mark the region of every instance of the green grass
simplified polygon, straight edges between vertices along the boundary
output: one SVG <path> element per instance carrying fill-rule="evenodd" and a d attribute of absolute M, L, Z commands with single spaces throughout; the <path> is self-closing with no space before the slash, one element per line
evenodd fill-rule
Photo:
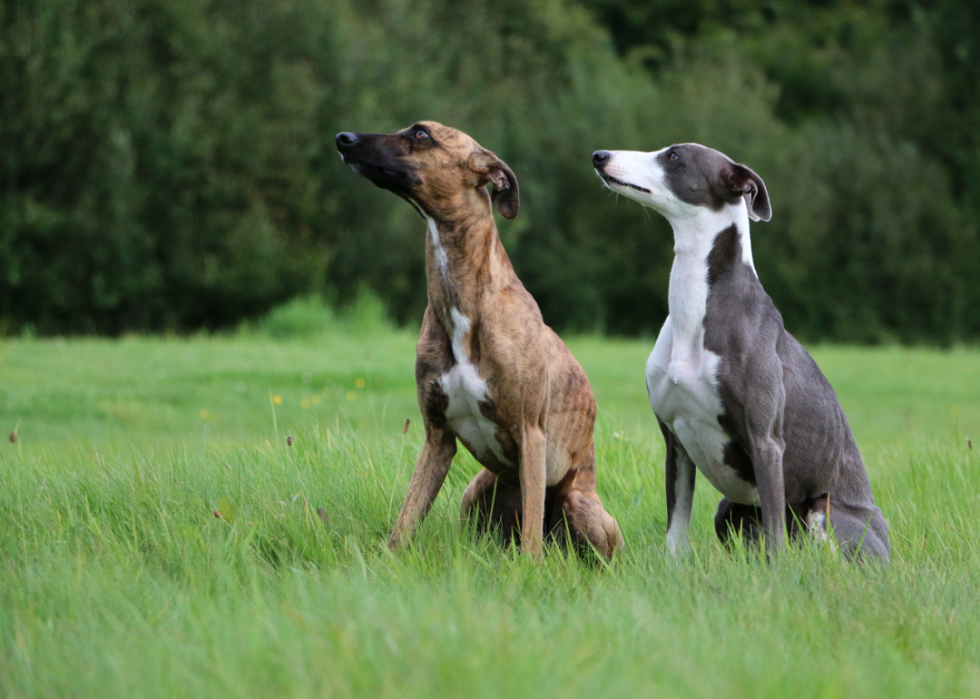
<path fill-rule="evenodd" d="M 887 573 L 845 564 L 823 548 L 795 549 L 767 567 L 752 554 L 722 551 L 713 534 L 712 517 L 719 495 L 700 480 L 692 530 L 693 556 L 679 566 L 664 555 L 663 446 L 644 393 L 643 366 L 652 343 L 574 339 L 568 344 L 589 373 L 600 408 L 597 430 L 599 493 L 624 530 L 629 552 L 613 570 L 594 569 L 553 550 L 541 566 L 457 527 L 458 498 L 477 465 L 461 453 L 412 550 L 394 556 L 384 548 L 422 440 L 413 382 L 414 335 L 366 326 L 304 338 L 304 324 L 301 313 L 279 319 L 278 332 L 250 328 L 233 338 L 3 341 L 0 350 L 0 696 L 175 697 L 518 697 L 975 696 L 980 693 L 980 351 L 962 350 L 816 348 L 815 356 L 840 394 L 868 464 L 878 501 L 891 525 L 893 565 Z M 4 435 L 18 426 L 19 441 L 10 444 Z"/>

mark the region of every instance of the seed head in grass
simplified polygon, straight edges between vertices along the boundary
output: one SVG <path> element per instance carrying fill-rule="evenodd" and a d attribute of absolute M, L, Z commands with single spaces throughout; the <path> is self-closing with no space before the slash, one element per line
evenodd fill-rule
<path fill-rule="evenodd" d="M 16 443 L 18 438 L 17 431 L 12 431 L 9 436 L 9 439 L 11 443 Z"/>
<path fill-rule="evenodd" d="M 293 439 L 291 435 L 287 435 L 286 439 L 287 447 L 291 447 L 293 443 Z"/>
<path fill-rule="evenodd" d="M 403 429 L 403 435 L 407 433 L 410 426 L 411 420 L 410 418 L 406 418 L 405 421 Z"/>

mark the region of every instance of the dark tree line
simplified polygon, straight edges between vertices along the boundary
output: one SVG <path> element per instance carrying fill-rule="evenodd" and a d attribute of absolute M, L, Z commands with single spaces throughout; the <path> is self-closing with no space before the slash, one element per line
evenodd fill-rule
<path fill-rule="evenodd" d="M 807 340 L 945 342 L 980 338 L 980 181 L 971 172 L 980 155 L 980 9 L 960 2 L 685 0 L 502 0 L 453 3 L 446 0 L 279 0 L 275 3 L 220 0 L 0 0 L 0 332 L 114 332 L 228 326 L 299 294 L 318 293 L 341 305 L 365 284 L 380 294 L 397 320 L 415 323 L 424 305 L 423 227 L 408 206 L 353 176 L 336 157 L 332 136 L 339 130 L 393 130 L 429 118 L 462 128 L 510 162 L 522 187 L 522 215 L 499 226 L 515 266 L 554 327 L 626 334 L 655 333 L 664 317 L 672 243 L 668 226 L 635 205 L 606 195 L 591 170 L 590 153 L 597 148 L 655 149 L 679 140 L 706 143 L 753 167 L 766 180 L 775 210 L 772 223 L 753 226 L 756 266 L 791 329 Z"/>

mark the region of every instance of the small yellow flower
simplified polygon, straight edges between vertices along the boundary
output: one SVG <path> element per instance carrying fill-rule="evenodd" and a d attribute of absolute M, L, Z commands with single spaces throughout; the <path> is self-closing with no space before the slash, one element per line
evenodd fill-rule
<path fill-rule="evenodd" d="M 210 414 L 208 410 L 204 409 L 200 410 L 199 415 L 202 419 L 206 420 L 209 418 Z"/>
<path fill-rule="evenodd" d="M 279 395 L 274 395 L 272 398 L 272 402 L 276 405 L 281 405 L 283 401 L 282 397 Z"/>
<path fill-rule="evenodd" d="M 310 396 L 309 400 L 311 404 L 315 406 L 317 405 L 321 402 L 321 398 L 318 394 L 314 394 Z"/>
<path fill-rule="evenodd" d="M 366 387 L 366 382 L 364 378 L 357 378 L 355 382 L 355 384 L 358 389 L 362 389 Z"/>
<path fill-rule="evenodd" d="M 310 400 L 306 399 L 302 399 L 300 402 L 302 409 L 307 410 L 311 407 L 311 405 Z"/>
<path fill-rule="evenodd" d="M 346 396 L 347 400 L 352 402 L 356 400 L 357 398 L 357 394 L 353 391 L 347 391 Z"/>

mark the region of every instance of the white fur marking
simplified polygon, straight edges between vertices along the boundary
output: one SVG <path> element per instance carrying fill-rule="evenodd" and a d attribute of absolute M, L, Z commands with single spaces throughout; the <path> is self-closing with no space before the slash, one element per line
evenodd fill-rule
<path fill-rule="evenodd" d="M 451 339 L 453 355 L 457 364 L 440 378 L 441 388 L 449 400 L 445 415 L 449 425 L 456 435 L 466 444 L 478 461 L 483 461 L 489 451 L 502 464 L 509 466 L 515 465 L 506 458 L 497 438 L 497 425 L 483 416 L 479 404 L 490 399 L 486 383 L 479 375 L 477 367 L 471 362 L 465 347 L 465 342 L 471 331 L 472 321 L 457 308 L 450 308 L 450 317 L 452 328 Z M 437 264 L 442 275 L 447 275 L 448 263 L 447 253 L 441 243 L 439 230 L 433 217 L 426 216 L 427 225 Z"/>
<path fill-rule="evenodd" d="M 813 510 L 808 513 L 807 518 L 807 527 L 812 536 L 820 542 L 826 542 L 828 539 L 826 528 L 826 513 L 818 510 Z"/>
<path fill-rule="evenodd" d="M 453 325 L 452 346 L 454 357 L 457 363 L 461 364 L 469 362 L 469 357 L 465 354 L 462 343 L 465 337 L 469 334 L 471 326 L 471 320 L 455 308 L 451 308 L 451 316 Z"/>
<path fill-rule="evenodd" d="M 695 465 L 714 487 L 731 500 L 746 504 L 759 504 L 757 489 L 743 479 L 724 462 L 724 448 L 731 440 L 721 427 L 717 418 L 724 412 L 716 384 L 720 357 L 704 347 L 704 320 L 708 293 L 707 259 L 715 238 L 701 231 L 678 225 L 675 229 L 675 258 L 670 277 L 669 292 L 670 314 L 661 331 L 647 364 L 646 375 L 651 404 L 655 412 L 677 438 Z"/>
<path fill-rule="evenodd" d="M 739 234 L 742 256 L 742 262 L 750 267 L 758 279 L 758 274 L 754 266 L 747 207 L 744 198 L 740 198 L 725 208 L 732 208 L 734 223 Z"/>
<path fill-rule="evenodd" d="M 807 527 L 810 534 L 814 539 L 821 543 L 828 543 L 832 551 L 836 551 L 836 545 L 834 541 L 830 539 L 827 530 L 827 513 L 822 510 L 811 510 L 807 516 Z"/>
<path fill-rule="evenodd" d="M 445 277 L 448 265 L 448 258 L 445 249 L 441 246 L 440 235 L 436 223 L 433 218 L 426 216 L 427 226 L 432 244 L 434 249 L 436 260 L 442 275 Z"/>

